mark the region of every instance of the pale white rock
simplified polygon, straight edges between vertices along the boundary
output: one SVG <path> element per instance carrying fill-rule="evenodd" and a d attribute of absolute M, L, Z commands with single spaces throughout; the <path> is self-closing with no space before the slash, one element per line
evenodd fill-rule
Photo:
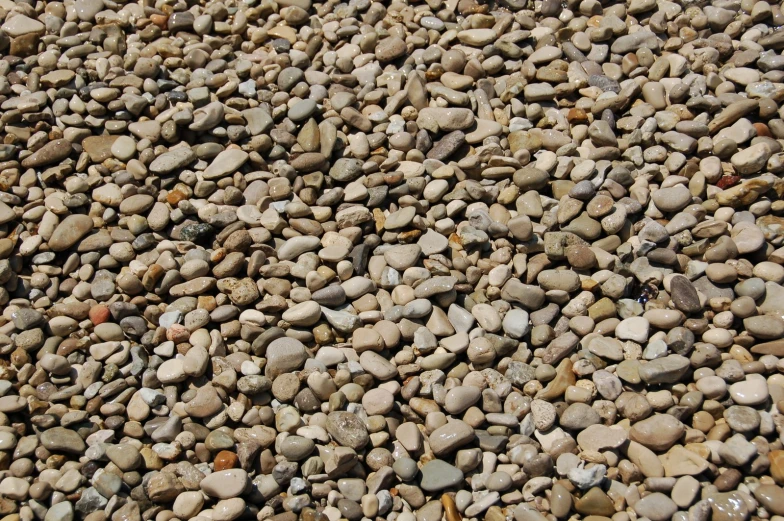
<path fill-rule="evenodd" d="M 741 405 L 752 406 L 762 404 L 767 400 L 769 395 L 768 386 L 765 378 L 760 375 L 748 375 L 745 381 L 735 383 L 729 386 L 729 391 L 730 395 L 736 404 Z"/>
<path fill-rule="evenodd" d="M 734 154 L 731 158 L 732 165 L 740 175 L 749 175 L 761 171 L 765 166 L 772 153 L 770 146 L 766 143 L 762 142 L 751 146 Z"/>
<path fill-rule="evenodd" d="M 10 37 L 17 37 L 29 34 L 37 34 L 41 35 L 45 33 L 45 28 L 44 24 L 37 20 L 20 13 L 17 13 L 13 16 L 7 18 L 5 23 L 2 26 L 3 31 Z"/>
<path fill-rule="evenodd" d="M 632 340 L 638 343 L 642 343 L 648 340 L 650 325 L 648 320 L 642 317 L 631 317 L 621 321 L 616 328 L 615 333 L 616 337 L 621 340 Z"/>

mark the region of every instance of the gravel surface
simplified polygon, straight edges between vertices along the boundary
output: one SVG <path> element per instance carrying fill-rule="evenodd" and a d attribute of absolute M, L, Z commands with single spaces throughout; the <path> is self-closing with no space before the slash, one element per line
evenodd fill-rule
<path fill-rule="evenodd" d="M 784 521 L 784 272 L 784 28 L 779 4 L 750 0 L 526 1 L 429 0 L 421 2 L 274 0 L 0 0 L 0 521 L 263 521 L 462 521 L 602 521 Z"/>

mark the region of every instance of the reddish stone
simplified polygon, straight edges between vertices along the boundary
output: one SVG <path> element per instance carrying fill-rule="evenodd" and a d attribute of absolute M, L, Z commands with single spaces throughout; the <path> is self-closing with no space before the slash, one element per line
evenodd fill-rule
<path fill-rule="evenodd" d="M 176 343 L 182 343 L 187 341 L 190 337 L 190 333 L 186 327 L 182 325 L 178 324 L 174 324 L 169 327 L 166 333 L 167 339 Z"/>
<path fill-rule="evenodd" d="M 760 122 L 752 124 L 756 131 L 757 136 L 764 137 L 773 137 L 768 127 L 765 123 L 758 123 Z"/>
<path fill-rule="evenodd" d="M 107 306 L 99 304 L 91 308 L 88 315 L 91 322 L 95 325 L 97 325 L 108 321 L 110 317 L 110 312 Z"/>
<path fill-rule="evenodd" d="M 392 172 L 390 173 L 384 174 L 384 180 L 388 185 L 393 186 L 399 184 L 403 179 L 403 174 L 400 172 Z"/>
<path fill-rule="evenodd" d="M 214 470 L 217 471 L 235 468 L 237 468 L 238 464 L 238 456 L 234 453 L 229 451 L 223 450 L 216 455 L 214 459 Z"/>
<path fill-rule="evenodd" d="M 740 181 L 740 176 L 726 175 L 720 178 L 717 183 L 717 187 L 722 189 L 726 189 L 735 185 Z"/>

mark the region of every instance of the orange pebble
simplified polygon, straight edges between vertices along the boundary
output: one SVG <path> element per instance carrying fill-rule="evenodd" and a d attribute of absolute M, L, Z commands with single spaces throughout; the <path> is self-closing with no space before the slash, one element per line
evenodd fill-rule
<path fill-rule="evenodd" d="M 444 494 L 441 497 L 442 507 L 443 505 L 446 521 L 460 521 L 462 518 L 458 511 L 455 503 L 451 496 Z"/>
<path fill-rule="evenodd" d="M 238 466 L 238 456 L 234 453 L 226 450 L 222 450 L 216 455 L 214 459 L 214 470 L 217 471 L 235 468 Z"/>
<path fill-rule="evenodd" d="M 784 450 L 774 450 L 769 453 L 768 457 L 770 461 L 770 469 L 771 475 L 777 484 L 784 484 Z"/>
<path fill-rule="evenodd" d="M 108 321 L 110 317 L 110 312 L 107 306 L 103 305 L 96 305 L 91 308 L 88 315 L 91 321 L 95 325 L 97 325 Z"/>
<path fill-rule="evenodd" d="M 759 123 L 753 123 L 753 126 L 757 132 L 757 136 L 764 137 L 773 137 L 767 125 L 763 123 L 757 122 Z"/>
<path fill-rule="evenodd" d="M 162 29 L 166 27 L 168 20 L 168 16 L 164 15 L 162 15 L 154 14 L 150 16 L 150 21 L 154 24 L 158 26 Z"/>
<path fill-rule="evenodd" d="M 577 108 L 571 108 L 568 113 L 567 117 L 568 121 L 572 123 L 577 122 L 583 122 L 588 120 L 587 114 L 583 109 Z"/>
<path fill-rule="evenodd" d="M 176 205 L 181 201 L 188 198 L 188 193 L 178 187 L 176 187 L 169 192 L 168 191 L 167 197 L 167 201 L 169 204 Z"/>

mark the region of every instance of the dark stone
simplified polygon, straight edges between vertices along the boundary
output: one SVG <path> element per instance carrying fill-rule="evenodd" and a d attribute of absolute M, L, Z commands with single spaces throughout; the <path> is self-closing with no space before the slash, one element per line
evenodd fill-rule
<path fill-rule="evenodd" d="M 389 187 L 386 185 L 382 185 L 380 186 L 372 187 L 368 189 L 368 196 L 367 207 L 372 208 L 381 206 L 386 200 L 389 192 Z"/>
<path fill-rule="evenodd" d="M 192 12 L 188 11 L 183 11 L 179 12 L 176 12 L 171 15 L 168 20 L 168 29 L 172 34 L 178 31 L 188 31 L 192 30 L 195 18 Z"/>
<path fill-rule="evenodd" d="M 665 248 L 656 248 L 647 253 L 647 257 L 649 261 L 653 263 L 660 264 L 668 266 L 674 265 L 677 261 L 677 254 L 672 250 Z"/>
<path fill-rule="evenodd" d="M 434 145 L 432 149 L 427 154 L 427 159 L 434 159 L 442 161 L 448 158 L 466 143 L 465 133 L 459 130 L 456 130 L 446 135 Z"/>
<path fill-rule="evenodd" d="M 544 17 L 557 17 L 560 13 L 562 9 L 562 2 L 559 0 L 543 0 L 541 10 L 541 15 Z"/>
<path fill-rule="evenodd" d="M 135 251 L 142 251 L 150 248 L 157 245 L 158 241 L 157 241 L 152 233 L 143 233 L 136 238 L 132 243 L 132 247 L 133 247 Z"/>
<path fill-rule="evenodd" d="M 274 327 L 266 330 L 254 339 L 251 348 L 255 356 L 265 356 L 267 346 L 273 341 L 286 335 L 285 332 L 282 328 Z"/>
<path fill-rule="evenodd" d="M 180 231 L 180 240 L 198 243 L 203 242 L 210 238 L 213 233 L 213 228 L 211 225 L 203 223 L 196 223 L 192 224 L 189 224 L 183 227 Z"/>
<path fill-rule="evenodd" d="M 288 53 L 291 47 L 291 43 L 287 39 L 283 38 L 276 38 L 270 42 L 273 49 L 279 53 Z"/>
<path fill-rule="evenodd" d="M 604 109 L 601 115 L 601 119 L 609 124 L 614 131 L 616 128 L 616 120 L 615 115 L 613 111 L 609 109 Z"/>
<path fill-rule="evenodd" d="M 566 58 L 570 61 L 574 61 L 580 63 L 586 62 L 587 58 L 584 53 L 571 43 L 567 41 L 562 44 L 562 49 Z"/>
<path fill-rule="evenodd" d="M 331 285 L 314 292 L 311 297 L 313 301 L 317 302 L 320 305 L 332 308 L 342 305 L 346 299 L 346 294 L 341 285 Z"/>
<path fill-rule="evenodd" d="M 428 152 L 433 146 L 431 137 L 426 130 L 422 129 L 417 132 L 416 137 L 416 149 L 424 152 Z"/>
<path fill-rule="evenodd" d="M 123 319 L 120 323 L 120 325 L 124 333 L 129 335 L 138 337 L 145 333 L 148 329 L 145 319 L 139 316 L 131 316 Z"/>
<path fill-rule="evenodd" d="M 739 483 L 743 476 L 739 470 L 731 468 L 723 472 L 715 479 L 713 484 L 716 486 L 719 492 L 728 492 L 734 490 Z"/>
<path fill-rule="evenodd" d="M 300 411 L 310 415 L 321 410 L 321 400 L 318 399 L 310 388 L 306 388 L 299 391 L 294 400 L 294 403 Z"/>
<path fill-rule="evenodd" d="M 356 276 L 364 276 L 367 271 L 367 265 L 371 248 L 369 245 L 363 243 L 355 246 L 350 253 L 349 256 L 354 267 L 354 272 Z"/>
<path fill-rule="evenodd" d="M 697 291 L 689 279 L 684 276 L 674 276 L 671 282 L 671 298 L 676 308 L 687 314 L 692 313 L 696 313 L 702 309 Z"/>
<path fill-rule="evenodd" d="M 492 435 L 483 430 L 476 430 L 475 432 L 480 449 L 498 454 L 504 451 L 509 441 L 508 437 L 499 435 Z M 535 474 L 539 476 L 544 474 Z"/>

